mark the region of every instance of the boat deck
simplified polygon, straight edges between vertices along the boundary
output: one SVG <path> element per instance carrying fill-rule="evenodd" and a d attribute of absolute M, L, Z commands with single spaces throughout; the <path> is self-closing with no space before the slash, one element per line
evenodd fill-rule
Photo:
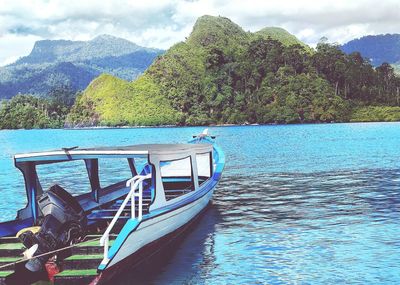
<path fill-rule="evenodd" d="M 102 262 L 104 248 L 98 244 L 101 234 L 114 217 L 124 199 L 119 199 L 107 205 L 104 205 L 100 208 L 94 210 L 87 214 L 89 229 L 85 241 L 72 248 L 62 253 L 66 257 L 62 262 L 61 272 L 56 275 L 54 280 L 54 284 L 88 284 L 97 274 L 97 266 Z M 8 275 L 12 274 L 17 266 L 22 266 L 26 263 L 21 260 L 23 256 L 23 252 L 26 250 L 18 238 L 11 237 L 0 238 L 0 284 L 4 284 L 5 279 Z M 131 205 L 129 201 L 118 221 L 113 233 L 118 233 L 125 223 L 131 216 Z M 151 196 L 143 196 L 143 214 L 148 213 L 151 199 Z M 110 236 L 110 247 L 116 236 L 115 234 Z M 138 204 L 136 204 L 135 211 L 137 216 L 138 210 Z"/>
<path fill-rule="evenodd" d="M 62 261 L 61 272 L 54 276 L 54 284 L 87 284 L 94 279 L 97 274 L 97 269 L 103 258 L 103 254 L 104 248 L 99 245 L 99 240 L 104 230 L 115 216 L 121 205 L 125 197 L 121 198 L 99 207 L 87 213 L 88 223 L 88 231 L 89 235 L 84 239 L 87 239 L 70 250 L 62 253 L 66 258 Z M 5 279 L 8 275 L 12 274 L 17 266 L 23 266 L 25 262 L 21 260 L 25 249 L 22 243 L 16 237 L 5 237 L 0 239 L 0 284 L 4 284 Z M 131 216 L 131 202 L 128 202 L 117 222 L 110 237 L 110 246 L 125 223 Z M 143 214 L 148 214 L 151 201 L 151 192 L 147 188 L 143 193 L 143 203 L 142 208 Z M 172 197 L 179 196 L 179 193 L 174 193 L 171 191 L 167 195 Z M 138 216 L 138 203 L 135 203 L 135 215 Z M 2 267 L 6 265 L 10 266 Z"/>
<path fill-rule="evenodd" d="M 99 244 L 100 235 L 90 235 L 86 237 L 87 241 L 81 243 L 74 247 L 67 253 L 69 256 L 62 261 L 62 271 L 55 276 L 54 284 L 86 284 L 92 280 L 97 274 L 97 268 L 103 257 L 103 248 Z M 0 284 L 4 284 L 6 277 L 14 272 L 15 266 L 20 266 L 25 264 L 24 261 L 16 263 L 16 262 L 21 260 L 23 251 L 25 250 L 24 246 L 15 238 L 0 238 L 0 267 L 10 263 L 14 263 L 6 267 L 0 268 Z M 112 235 L 109 243 L 112 244 L 116 235 Z"/>

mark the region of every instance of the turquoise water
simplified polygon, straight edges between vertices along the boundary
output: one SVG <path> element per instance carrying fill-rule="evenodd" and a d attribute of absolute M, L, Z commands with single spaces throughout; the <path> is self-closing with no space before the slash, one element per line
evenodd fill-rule
<path fill-rule="evenodd" d="M 131 284 L 136 280 L 138 284 L 400 284 L 400 123 L 372 123 L 365 124 L 296 125 L 278 126 L 214 127 L 210 129 L 226 153 L 227 164 L 221 181 L 214 195 L 213 203 L 189 233 L 161 262 L 148 265 L 149 272 L 131 276 L 125 275 L 112 284 Z M 16 210 L 25 204 L 25 196 L 21 178 L 13 166 L 12 155 L 19 152 L 53 149 L 68 146 L 80 146 L 121 145 L 156 142 L 183 142 L 192 135 L 200 132 L 203 128 L 145 128 L 137 129 L 0 131 L 0 208 L 2 221 L 14 217 Z"/>

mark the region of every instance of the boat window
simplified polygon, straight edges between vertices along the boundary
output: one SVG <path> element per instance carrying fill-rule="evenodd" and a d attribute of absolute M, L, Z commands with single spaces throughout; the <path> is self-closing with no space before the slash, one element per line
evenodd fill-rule
<path fill-rule="evenodd" d="M 192 172 L 191 159 L 192 158 L 188 157 L 183 159 L 178 160 L 166 161 L 160 161 L 160 172 L 165 193 L 166 200 L 170 200 L 190 192 L 194 190 L 194 185 Z"/>
<path fill-rule="evenodd" d="M 83 160 L 76 160 L 59 163 L 54 163 L 48 164 L 36 165 L 36 169 L 39 181 L 44 192 L 45 191 L 55 184 L 57 184 L 73 195 L 77 195 L 90 192 L 91 190 L 90 182 L 88 176 L 85 163 Z"/>
<path fill-rule="evenodd" d="M 208 180 L 211 176 L 211 169 L 212 165 L 211 163 L 212 161 L 210 152 L 206 153 L 200 154 L 196 154 L 197 169 L 198 173 L 198 177 L 199 185 L 201 185 Z"/>
<path fill-rule="evenodd" d="M 106 158 L 102 159 L 98 159 L 99 172 L 99 176 L 100 186 L 103 188 L 125 181 L 132 178 L 132 174 L 127 158 Z"/>

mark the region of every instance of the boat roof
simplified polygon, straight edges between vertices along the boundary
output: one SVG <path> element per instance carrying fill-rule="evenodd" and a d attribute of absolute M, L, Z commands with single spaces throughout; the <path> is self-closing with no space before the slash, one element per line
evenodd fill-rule
<path fill-rule="evenodd" d="M 197 144 L 141 144 L 128 146 L 110 147 L 82 148 L 75 147 L 71 148 L 65 148 L 58 150 L 36 152 L 21 154 L 16 154 L 14 158 L 16 162 L 41 161 L 59 161 L 96 158 L 105 157 L 120 157 L 124 158 L 137 156 L 158 155 L 178 155 L 189 154 L 193 152 L 198 153 L 204 153 L 212 151 L 212 144 L 207 144 L 199 143 Z"/>

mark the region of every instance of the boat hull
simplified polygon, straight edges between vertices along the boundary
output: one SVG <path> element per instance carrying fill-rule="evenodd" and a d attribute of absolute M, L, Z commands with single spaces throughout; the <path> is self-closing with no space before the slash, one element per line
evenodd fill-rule
<path fill-rule="evenodd" d="M 101 271 L 91 284 L 103 284 L 117 274 L 122 271 L 128 268 L 133 268 L 138 266 L 170 241 L 174 239 L 185 230 L 206 207 L 213 195 L 213 188 L 203 196 L 193 202 L 164 214 L 142 222 L 138 228 L 129 235 L 105 270 Z"/>

